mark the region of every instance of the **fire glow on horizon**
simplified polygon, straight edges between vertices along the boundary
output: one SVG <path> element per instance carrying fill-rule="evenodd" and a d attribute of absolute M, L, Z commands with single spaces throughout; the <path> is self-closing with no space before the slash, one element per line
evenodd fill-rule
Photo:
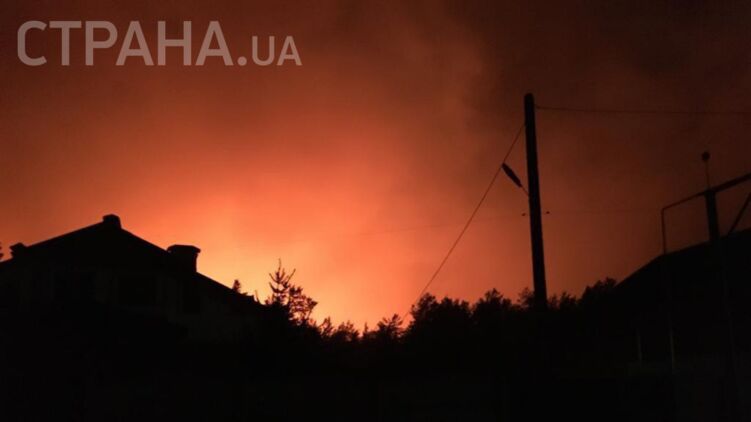
<path fill-rule="evenodd" d="M 522 94 L 531 90 L 546 104 L 670 108 L 751 109 L 748 99 L 749 5 L 705 5 L 710 10 L 674 9 L 656 4 L 605 7 L 565 6 L 551 6 L 546 3 L 485 5 L 452 1 L 400 4 L 322 2 L 315 7 L 282 1 L 262 5 L 216 1 L 208 5 L 138 2 L 123 6 L 78 0 L 64 7 L 52 2 L 15 4 L 3 14 L 0 29 L 2 64 L 0 183 L 0 240 L 6 246 L 17 241 L 31 243 L 95 222 L 106 213 L 120 214 L 125 229 L 163 246 L 181 242 L 200 246 L 199 270 L 228 285 L 238 278 L 250 293 L 268 294 L 266 276 L 280 257 L 287 268 L 297 268 L 296 281 L 321 304 L 314 316 L 373 323 L 384 316 L 405 311 L 445 253 L 499 163 L 522 119 Z M 704 172 L 698 155 L 712 149 L 712 177 L 719 181 L 749 170 L 748 120 L 729 117 L 596 116 L 540 112 L 538 120 L 542 196 L 549 292 L 580 292 L 584 286 L 609 275 L 620 279 L 660 252 L 659 208 L 704 186 Z M 181 52 L 166 50 L 166 66 L 146 66 L 135 56 L 118 68 L 118 48 L 96 50 L 96 66 L 85 66 L 84 30 L 71 32 L 71 66 L 26 66 L 17 59 L 17 30 L 24 21 L 106 20 L 125 30 L 130 21 L 151 22 L 166 20 L 168 29 L 192 20 L 196 53 L 211 21 L 219 21 L 234 59 L 233 39 L 250 44 L 250 34 L 293 36 L 305 65 L 226 67 L 220 57 L 208 57 L 205 66 L 180 66 Z M 430 292 L 473 300 L 492 287 L 513 298 L 531 282 L 526 198 L 511 184 L 500 181 Z M 673 247 L 701 240 L 705 232 L 700 204 L 679 211 L 670 219 Z M 40 41 L 50 63 L 60 63 L 60 37 L 49 36 Z M 733 218 L 737 198 L 719 198 L 724 223 Z M 516 147 L 508 163 L 523 170 L 523 148 Z M 156 26 L 142 25 L 146 40 L 157 40 Z"/>

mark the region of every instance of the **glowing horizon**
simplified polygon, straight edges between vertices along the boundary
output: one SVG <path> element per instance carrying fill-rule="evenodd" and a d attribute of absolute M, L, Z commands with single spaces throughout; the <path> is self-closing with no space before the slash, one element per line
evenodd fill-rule
<path fill-rule="evenodd" d="M 6 57 L 16 58 L 16 31 L 27 20 L 108 20 L 124 30 L 133 19 L 146 23 L 193 21 L 197 44 L 213 19 L 220 22 L 230 48 L 254 35 L 293 35 L 303 66 L 225 66 L 220 57 L 208 57 L 204 67 L 171 65 L 181 53 L 167 51 L 167 66 L 147 67 L 135 60 L 115 67 L 119 48 L 97 51 L 96 66 L 84 66 L 84 33 L 72 33 L 71 67 L 59 66 L 59 37 L 48 37 L 44 48 L 52 65 L 29 67 L 17 60 L 3 62 L 0 126 L 4 128 L 0 166 L 0 238 L 5 248 L 16 242 L 32 243 L 93 223 L 109 212 L 122 216 L 124 228 L 162 247 L 184 242 L 200 247 L 199 271 L 229 286 L 238 278 L 247 291 L 267 296 L 267 275 L 279 260 L 298 271 L 295 279 L 319 304 L 314 317 L 373 324 L 386 315 L 405 312 L 448 249 L 505 153 L 522 120 L 522 95 L 533 91 L 539 102 L 550 105 L 687 109 L 748 110 L 749 72 L 737 60 L 747 52 L 746 25 L 729 25 L 733 12 L 723 9 L 699 31 L 689 14 L 654 20 L 671 12 L 656 5 L 643 5 L 620 12 L 622 22 L 635 23 L 593 38 L 611 24 L 614 11 L 581 6 L 461 4 L 453 1 L 393 5 L 322 3 L 315 7 L 285 2 L 233 5 L 219 1 L 208 5 L 138 2 L 122 6 L 82 0 L 63 6 L 53 3 L 12 5 L 2 18 L 0 48 Z M 538 128 L 542 196 L 549 293 L 580 293 L 585 286 L 608 276 L 621 279 L 660 253 L 659 207 L 705 186 L 701 151 L 712 150 L 712 179 L 718 182 L 750 170 L 746 133 L 750 121 L 730 116 L 597 116 L 539 111 Z M 531 281 L 526 197 L 512 184 L 500 179 L 475 222 L 430 291 L 472 301 L 493 287 L 514 300 Z M 701 203 L 670 214 L 671 247 L 699 242 L 705 235 Z M 731 221 L 745 193 L 721 198 L 723 225 Z M 523 176 L 524 149 L 518 145 L 508 163 Z M 668 37 L 654 36 L 672 30 L 685 32 L 690 48 Z M 142 25 L 148 39 L 155 39 L 155 25 Z"/>

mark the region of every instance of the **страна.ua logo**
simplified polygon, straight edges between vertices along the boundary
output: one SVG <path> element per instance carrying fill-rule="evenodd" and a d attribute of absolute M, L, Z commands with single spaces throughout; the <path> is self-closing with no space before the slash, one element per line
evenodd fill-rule
<path fill-rule="evenodd" d="M 234 61 L 218 21 L 211 21 L 202 39 L 200 48 L 193 62 L 193 52 L 192 25 L 190 21 L 183 22 L 182 37 L 167 38 L 165 21 L 157 21 L 157 39 L 155 45 L 147 43 L 141 24 L 137 21 L 131 21 L 121 41 L 115 65 L 122 66 L 129 61 L 141 62 L 148 66 L 166 66 L 166 52 L 168 48 L 182 49 L 182 66 L 204 66 L 208 57 L 219 57 L 225 66 L 246 66 L 249 60 L 241 54 Z M 30 47 L 40 34 L 44 35 L 48 29 L 59 30 L 60 44 L 60 65 L 68 67 L 71 63 L 71 32 L 83 29 L 85 37 L 84 46 L 84 63 L 88 66 L 95 65 L 95 51 L 109 49 L 116 45 L 118 38 L 117 26 L 108 21 L 50 21 L 49 24 L 39 21 L 27 21 L 18 28 L 17 50 L 20 61 L 29 66 L 40 66 L 48 63 L 47 58 Z M 259 45 L 259 37 L 254 35 L 249 42 L 252 63 L 258 66 L 282 65 L 290 63 L 300 67 L 302 63 L 293 36 L 285 36 L 280 44 L 274 36 L 266 36 L 267 46 Z M 152 53 L 154 46 L 156 53 L 156 62 Z M 265 57 L 261 57 L 261 49 L 266 51 Z"/>

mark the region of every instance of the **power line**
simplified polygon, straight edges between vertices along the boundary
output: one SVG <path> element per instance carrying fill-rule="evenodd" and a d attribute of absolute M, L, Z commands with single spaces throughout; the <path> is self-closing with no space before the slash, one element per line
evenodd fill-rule
<path fill-rule="evenodd" d="M 678 110 L 656 109 L 619 109 L 597 108 L 583 108 L 556 106 L 545 106 L 536 104 L 535 107 L 540 110 L 558 112 L 590 113 L 603 114 L 636 114 L 659 115 L 728 115 L 747 116 L 751 115 L 751 111 L 735 110 L 726 110 L 722 111 L 714 110 Z"/>
<path fill-rule="evenodd" d="M 659 208 L 635 208 L 613 209 L 565 209 L 557 210 L 553 208 L 552 211 L 552 215 L 571 215 L 594 214 L 626 214 L 649 213 L 659 211 Z"/>
<path fill-rule="evenodd" d="M 502 164 L 505 164 L 509 157 L 520 136 L 521 133 L 524 128 L 525 124 L 522 124 L 518 130 L 508 150 L 503 159 Z"/>
<path fill-rule="evenodd" d="M 416 299 L 410 306 L 410 307 L 420 299 L 437 277 L 468 229 L 492 188 L 499 175 L 503 170 L 503 165 L 510 154 L 520 136 L 524 127 L 524 124 L 522 124 L 511 143 L 502 163 L 498 167 L 486 189 L 457 237 L 440 263 L 434 272 L 420 292 Z M 403 320 L 409 312 L 409 310 L 402 316 Z"/>
<path fill-rule="evenodd" d="M 458 222 L 453 223 L 447 222 L 445 223 L 441 223 L 420 225 L 400 227 L 391 229 L 387 229 L 340 234 L 340 236 L 372 236 L 385 235 L 405 232 L 425 230 L 440 229 L 459 226 L 462 223 Z M 489 222 L 501 220 L 505 220 L 519 217 L 520 213 L 510 214 L 480 219 L 474 221 L 481 222 Z"/>

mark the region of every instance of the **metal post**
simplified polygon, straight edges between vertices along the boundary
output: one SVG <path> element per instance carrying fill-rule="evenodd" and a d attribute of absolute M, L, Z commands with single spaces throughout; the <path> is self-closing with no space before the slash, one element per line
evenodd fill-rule
<path fill-rule="evenodd" d="M 709 189 L 704 193 L 706 209 L 709 237 L 710 242 L 714 242 L 720 239 L 720 233 L 716 197 L 716 193 L 713 189 Z"/>

